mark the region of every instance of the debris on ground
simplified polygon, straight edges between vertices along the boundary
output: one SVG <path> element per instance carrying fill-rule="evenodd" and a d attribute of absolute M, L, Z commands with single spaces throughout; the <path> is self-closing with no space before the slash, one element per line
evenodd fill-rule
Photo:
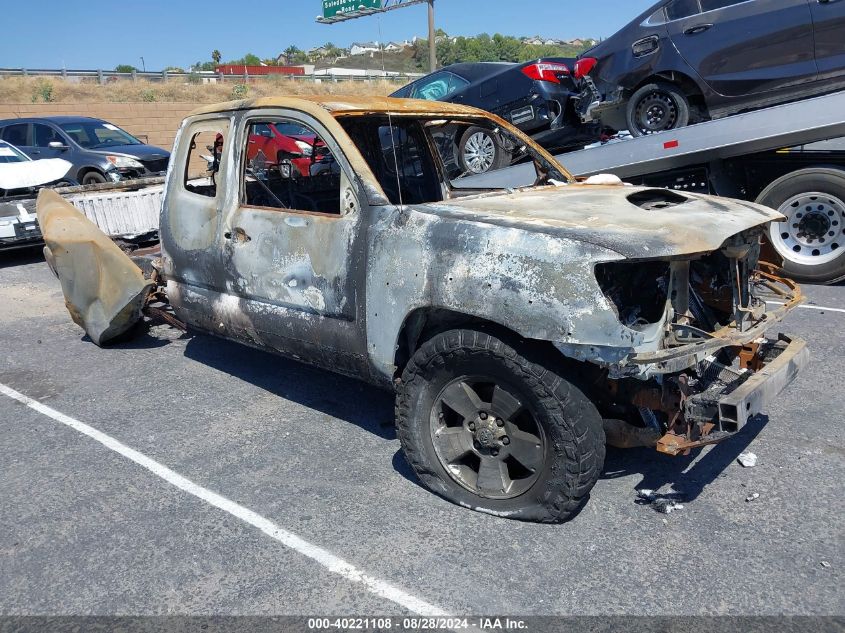
<path fill-rule="evenodd" d="M 747 468 L 751 468 L 756 466 L 758 457 L 754 453 L 746 451 L 741 453 L 738 457 L 737 460 L 743 467 Z"/>
<path fill-rule="evenodd" d="M 642 489 L 637 491 L 637 498 L 646 501 L 650 503 L 654 498 L 656 493 L 650 489 Z"/>
<path fill-rule="evenodd" d="M 753 494 L 747 496 L 745 500 L 746 502 L 750 502 L 755 500 L 759 498 L 761 494 L 757 493 L 753 493 Z"/>
<path fill-rule="evenodd" d="M 636 490 L 637 495 L 636 503 L 640 505 L 649 505 L 656 511 L 663 514 L 669 514 L 673 511 L 683 509 L 685 506 L 678 502 L 685 500 L 683 494 L 677 492 L 673 492 L 665 494 L 660 494 L 653 490 L 649 489 Z"/>
<path fill-rule="evenodd" d="M 671 499 L 661 498 L 655 500 L 651 505 L 658 513 L 668 514 L 675 510 L 683 509 L 684 506 Z"/>

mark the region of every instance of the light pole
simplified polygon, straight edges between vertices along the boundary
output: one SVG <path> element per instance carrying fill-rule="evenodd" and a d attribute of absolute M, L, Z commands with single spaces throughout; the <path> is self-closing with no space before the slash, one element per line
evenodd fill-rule
<path fill-rule="evenodd" d="M 434 1 L 435 0 L 428 0 L 428 19 L 429 41 L 430 73 L 436 71 L 437 63 L 435 33 Z"/>

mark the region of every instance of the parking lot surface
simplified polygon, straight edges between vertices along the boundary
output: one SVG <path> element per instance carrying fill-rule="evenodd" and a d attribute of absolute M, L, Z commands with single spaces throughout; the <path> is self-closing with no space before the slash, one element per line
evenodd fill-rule
<path fill-rule="evenodd" d="M 780 330 L 807 339 L 813 361 L 768 412 L 723 444 L 675 459 L 646 449 L 608 451 L 604 472 L 584 510 L 569 523 L 554 526 L 519 523 L 460 509 L 421 488 L 402 456 L 394 431 L 391 395 L 351 380 L 207 336 L 187 334 L 159 325 L 133 340 L 100 350 L 67 316 L 59 286 L 36 251 L 0 255 L 0 384 L 84 425 L 229 502 L 236 509 L 227 511 L 120 452 L 60 420 L 0 394 L 0 614 L 320 614 L 406 614 L 413 599 L 451 614 L 843 615 L 843 497 L 845 429 L 845 286 L 804 288 L 810 303 L 792 313 Z M 636 502 L 637 489 L 682 493 L 684 506 L 667 515 Z M 746 448 L 759 457 L 756 467 L 743 469 L 735 459 Z M 255 527 L 262 521 L 279 529 L 273 536 Z"/>

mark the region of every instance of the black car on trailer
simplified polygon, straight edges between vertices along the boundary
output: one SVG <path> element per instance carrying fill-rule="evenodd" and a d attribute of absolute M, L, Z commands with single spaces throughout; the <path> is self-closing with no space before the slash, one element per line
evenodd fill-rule
<path fill-rule="evenodd" d="M 584 121 L 598 121 L 615 130 L 627 130 L 637 136 L 683 127 L 688 124 L 845 89 L 845 2 L 836 0 L 661 0 L 606 40 L 581 55 L 572 70 L 583 91 L 577 107 Z"/>
<path fill-rule="evenodd" d="M 574 99 L 579 92 L 571 76 L 572 58 L 545 58 L 524 63 L 492 62 L 460 63 L 445 67 L 421 78 L 394 92 L 391 96 L 451 102 L 480 108 L 502 117 L 531 136 L 539 144 L 552 151 L 564 151 L 585 146 L 599 139 L 599 124 L 582 125 L 574 107 Z M 514 148 L 504 147 L 500 138 L 486 130 L 470 126 L 458 138 L 455 152 L 457 165 L 463 172 L 480 173 L 503 167 L 510 162 Z"/>

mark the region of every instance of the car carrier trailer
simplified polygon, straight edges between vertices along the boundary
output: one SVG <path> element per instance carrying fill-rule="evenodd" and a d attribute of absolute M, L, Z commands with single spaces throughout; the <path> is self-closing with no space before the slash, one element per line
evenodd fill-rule
<path fill-rule="evenodd" d="M 713 194 L 760 203 L 779 210 L 788 220 L 769 226 L 770 245 L 781 259 L 784 273 L 800 281 L 822 283 L 831 283 L 845 279 L 845 150 L 830 149 L 826 143 L 815 149 L 807 145 L 845 137 L 845 91 L 832 94 L 749 112 L 643 137 L 628 139 L 557 156 L 558 160 L 575 176 L 585 177 L 601 173 L 612 173 L 631 183 Z M 500 186 L 517 186 L 533 168 L 530 164 L 517 166 L 468 178 L 473 184 L 496 184 Z"/>

